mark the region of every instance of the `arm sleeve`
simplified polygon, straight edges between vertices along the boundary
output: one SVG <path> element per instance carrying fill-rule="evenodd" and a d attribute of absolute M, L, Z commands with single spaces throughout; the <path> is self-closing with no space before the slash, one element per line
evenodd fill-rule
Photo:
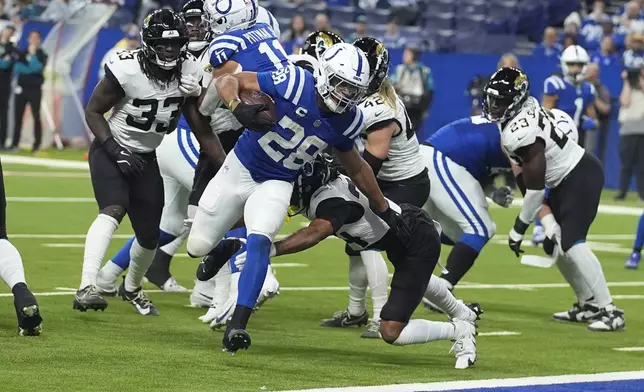
<path fill-rule="evenodd" d="M 239 50 L 239 43 L 236 39 L 238 38 L 225 35 L 215 38 L 210 45 L 209 49 L 210 57 L 210 64 L 214 67 L 219 67 L 233 57 L 235 53 Z"/>
<path fill-rule="evenodd" d="M 558 95 L 558 81 L 559 80 L 554 77 L 550 77 L 545 80 L 544 85 L 544 94 L 549 95 Z"/>
<path fill-rule="evenodd" d="M 328 221 L 332 224 L 334 233 L 338 231 L 348 220 L 350 216 L 350 207 L 344 199 L 338 198 L 329 198 L 320 202 L 317 207 L 315 213 L 315 217 L 319 219 L 323 219 Z"/>
<path fill-rule="evenodd" d="M 332 146 L 345 153 L 353 149 L 355 144 L 354 141 L 360 134 L 364 127 L 364 115 L 359 107 L 354 107 L 353 110 L 348 113 L 343 117 L 346 118 L 346 123 L 350 124 L 342 133 L 339 137 L 337 142 Z"/>

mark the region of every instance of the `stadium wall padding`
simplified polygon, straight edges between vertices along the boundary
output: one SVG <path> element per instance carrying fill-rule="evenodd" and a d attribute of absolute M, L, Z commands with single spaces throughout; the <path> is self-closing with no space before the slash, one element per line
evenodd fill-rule
<path fill-rule="evenodd" d="M 490 75 L 495 71 L 499 56 L 493 55 L 462 53 L 434 53 L 426 52 L 422 54 L 421 61 L 431 67 L 434 80 L 435 92 L 434 101 L 422 133 L 424 137 L 429 136 L 443 125 L 460 118 L 469 116 L 471 109 L 470 99 L 466 93 L 469 81 L 477 75 Z M 99 65 L 102 58 L 124 35 L 119 29 L 102 29 L 97 36 L 92 63 L 85 87 L 84 102 L 88 100 L 94 87 L 98 82 Z M 530 77 L 532 95 L 541 98 L 544 80 L 551 74 L 559 70 L 558 60 L 522 56 L 519 60 L 522 68 Z M 606 175 L 606 187 L 613 188 L 617 186 L 619 171 L 619 145 L 617 112 L 615 108 L 609 132 L 604 163 Z M 610 90 L 614 103 L 618 97 L 622 87 L 622 81 L 620 77 L 621 66 L 617 65 L 610 67 L 601 67 L 602 80 Z M 47 23 L 31 22 L 26 24 L 24 32 L 34 29 L 42 32 L 44 37 L 52 25 Z M 402 61 L 402 49 L 390 50 L 391 70 Z M 21 41 L 26 39 L 25 33 Z"/>

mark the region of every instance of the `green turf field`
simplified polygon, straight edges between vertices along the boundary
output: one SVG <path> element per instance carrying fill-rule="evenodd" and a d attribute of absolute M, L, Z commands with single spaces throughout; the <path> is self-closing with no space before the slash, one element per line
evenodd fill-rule
<path fill-rule="evenodd" d="M 8 200 L 8 225 L 11 240 L 22 252 L 29 286 L 35 293 L 47 293 L 38 297 L 45 322 L 41 338 L 22 338 L 16 335 L 16 319 L 8 289 L 0 286 L 0 391 L 39 391 L 272 391 L 321 387 L 370 385 L 634 370 L 644 370 L 643 352 L 617 352 L 612 348 L 644 346 L 644 271 L 626 271 L 622 266 L 630 248 L 637 218 L 635 209 L 628 215 L 599 214 L 589 239 L 602 262 L 614 295 L 632 297 L 615 300 L 626 311 L 627 327 L 626 332 L 605 334 L 587 332 L 584 325 L 568 325 L 550 321 L 551 312 L 567 309 L 573 301 L 572 291 L 563 287 L 539 288 L 538 283 L 564 283 L 556 268 L 544 269 L 521 266 L 504 241 L 518 210 L 493 209 L 498 235 L 488 246 L 455 294 L 463 300 L 481 302 L 485 312 L 479 324 L 479 333 L 506 331 L 519 333 L 511 336 L 480 336 L 477 341 L 479 360 L 471 370 L 455 370 L 449 342 L 395 348 L 381 341 L 361 340 L 359 329 L 333 330 L 318 328 L 319 321 L 346 306 L 348 265 L 341 241 L 330 239 L 305 253 L 273 259 L 275 263 L 299 263 L 303 267 L 275 267 L 282 287 L 281 295 L 264 306 L 252 319 L 248 329 L 253 339 L 251 350 L 232 356 L 221 352 L 222 332 L 211 330 L 197 319 L 205 310 L 188 308 L 187 294 L 150 293 L 162 316 L 150 319 L 136 314 L 129 304 L 112 298 L 107 311 L 82 313 L 72 310 L 72 291 L 80 282 L 84 235 L 97 213 L 87 172 L 3 163 Z M 190 287 L 197 262 L 186 257 L 176 257 L 172 269 L 179 282 Z M 109 253 L 116 251 L 132 228 L 124 221 Z M 420 307 L 415 317 L 443 320 L 443 316 L 431 313 Z M 284 226 L 283 233 L 295 231 L 302 221 L 297 219 Z M 612 204 L 612 195 L 607 192 L 605 203 Z M 541 254 L 537 249 L 527 248 L 528 253 Z M 66 160 L 79 155 L 65 154 Z M 496 286 L 522 284 L 529 286 Z"/>

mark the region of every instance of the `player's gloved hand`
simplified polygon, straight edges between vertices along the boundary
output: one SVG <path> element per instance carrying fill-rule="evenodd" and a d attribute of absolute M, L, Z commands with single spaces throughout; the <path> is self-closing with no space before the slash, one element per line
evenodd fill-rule
<path fill-rule="evenodd" d="M 243 238 L 238 238 L 241 243 L 241 247 L 232 257 L 231 255 L 231 259 L 237 268 L 240 272 L 243 268 L 246 260 L 247 254 L 247 240 Z"/>
<path fill-rule="evenodd" d="M 559 254 L 563 254 L 563 250 L 561 248 L 561 227 L 556 221 L 552 214 L 548 214 L 541 219 L 542 224 L 544 228 L 544 232 L 546 236 L 546 240 L 544 243 L 544 251 L 551 256 L 555 255 L 554 251 L 557 250 Z M 549 242 L 546 246 L 546 242 Z"/>
<path fill-rule="evenodd" d="M 509 186 L 504 186 L 495 190 L 492 195 L 492 200 L 497 204 L 502 207 L 507 208 L 512 204 L 514 197 L 512 190 Z"/>
<path fill-rule="evenodd" d="M 523 222 L 517 215 L 514 226 L 511 230 L 509 234 L 508 244 L 510 248 L 515 254 L 518 257 L 524 252 L 521 248 L 521 244 L 525 233 L 530 224 Z"/>
<path fill-rule="evenodd" d="M 180 80 L 179 89 L 184 95 L 189 96 L 200 96 L 202 90 L 201 86 L 199 82 L 195 77 L 190 74 L 182 75 Z"/>
<path fill-rule="evenodd" d="M 235 107 L 231 107 L 233 115 L 234 115 L 242 126 L 248 129 L 260 132 L 266 132 L 271 131 L 275 124 L 271 121 L 259 117 L 258 114 L 268 108 L 263 104 L 247 104 L 240 101 Z"/>
<path fill-rule="evenodd" d="M 109 137 L 101 144 L 111 158 L 113 159 L 118 166 L 119 170 L 125 175 L 129 177 L 138 177 L 143 175 L 144 171 L 145 160 L 138 155 L 121 146 L 111 137 Z"/>

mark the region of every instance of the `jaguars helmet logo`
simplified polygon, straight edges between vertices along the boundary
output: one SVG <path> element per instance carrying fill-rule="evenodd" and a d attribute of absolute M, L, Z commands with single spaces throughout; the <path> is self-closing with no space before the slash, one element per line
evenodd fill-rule
<path fill-rule="evenodd" d="M 525 73 L 521 72 L 516 78 L 514 81 L 514 84 L 515 88 L 519 88 L 527 82 L 527 77 Z"/>
<path fill-rule="evenodd" d="M 204 71 L 208 73 L 212 73 L 213 67 L 211 64 L 207 64 L 204 68 L 203 67 Z"/>

